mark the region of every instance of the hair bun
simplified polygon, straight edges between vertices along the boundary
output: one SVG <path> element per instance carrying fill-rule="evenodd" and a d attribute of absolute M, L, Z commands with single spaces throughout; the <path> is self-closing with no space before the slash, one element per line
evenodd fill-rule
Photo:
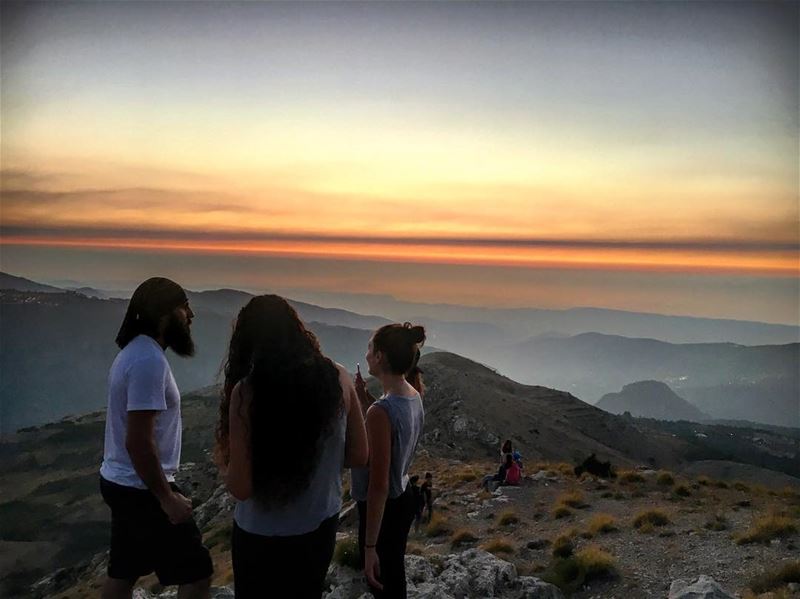
<path fill-rule="evenodd" d="M 413 325 L 409 322 L 405 322 L 403 326 L 408 332 L 411 339 L 413 343 L 419 344 L 423 344 L 426 339 L 426 335 L 424 326 L 418 325 Z"/>

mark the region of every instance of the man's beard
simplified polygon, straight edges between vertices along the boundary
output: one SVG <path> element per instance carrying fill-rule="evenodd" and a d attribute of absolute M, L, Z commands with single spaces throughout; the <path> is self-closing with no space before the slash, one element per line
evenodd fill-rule
<path fill-rule="evenodd" d="M 172 314 L 164 332 L 164 338 L 166 345 L 172 349 L 178 355 L 184 357 L 190 357 L 194 355 L 195 349 L 194 343 L 191 334 L 189 325 L 181 320 L 176 314 Z"/>

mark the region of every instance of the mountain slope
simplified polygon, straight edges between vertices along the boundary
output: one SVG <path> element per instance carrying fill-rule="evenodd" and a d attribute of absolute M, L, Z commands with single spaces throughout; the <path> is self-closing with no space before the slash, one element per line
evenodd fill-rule
<path fill-rule="evenodd" d="M 636 417 L 652 418 L 662 420 L 683 420 L 696 421 L 709 420 L 709 416 L 673 392 L 669 385 L 656 381 L 641 381 L 627 385 L 618 393 L 605 394 L 595 406 L 613 414 L 621 414 L 627 412 Z"/>
<path fill-rule="evenodd" d="M 69 414 L 82 414 L 105 406 L 108 370 L 118 350 L 114 340 L 127 306 L 127 300 L 90 298 L 72 293 L 4 292 L 0 294 L 0 309 L 2 313 L 2 339 L 0 349 L 0 434 L 7 434 L 21 427 L 55 420 Z M 185 390 L 203 387 L 217 381 L 230 337 L 232 317 L 208 309 L 198 301 L 192 333 L 196 343 L 196 355 L 189 359 L 181 358 L 168 351 L 167 355 L 180 388 Z M 324 353 L 352 370 L 363 358 L 370 331 L 320 323 L 310 323 L 309 327 L 318 337 Z"/>
<path fill-rule="evenodd" d="M 630 422 L 607 413 L 576 398 L 568 393 L 539 386 L 524 385 L 503 377 L 490 369 L 460 356 L 442 352 L 423 356 L 421 364 L 428 389 L 425 398 L 427 440 L 465 455 L 478 454 L 495 455 L 502 439 L 512 439 L 527 459 L 565 460 L 579 462 L 592 453 L 616 463 L 651 463 L 659 467 L 671 467 L 681 460 L 682 445 L 667 435 L 645 434 Z"/>
<path fill-rule="evenodd" d="M 18 277 L 4 272 L 0 272 L 0 290 L 6 290 L 29 291 L 45 293 L 64 293 L 63 289 L 44 284 L 39 283 L 22 277 Z"/>

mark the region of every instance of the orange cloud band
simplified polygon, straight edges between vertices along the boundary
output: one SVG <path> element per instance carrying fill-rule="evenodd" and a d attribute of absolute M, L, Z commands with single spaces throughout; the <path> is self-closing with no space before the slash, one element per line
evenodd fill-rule
<path fill-rule="evenodd" d="M 261 255 L 300 258 L 477 265 L 518 266 L 547 269 L 580 269 L 626 271 L 671 272 L 709 274 L 740 274 L 752 276 L 800 277 L 800 261 L 797 251 L 749 251 L 734 253 L 729 251 L 686 249 L 599 248 L 529 247 L 487 247 L 477 243 L 473 245 L 453 245 L 430 243 L 409 244 L 377 243 L 361 243 L 349 241 L 268 240 L 182 240 L 108 237 L 70 238 L 7 235 L 0 238 L 0 245 L 54 247 L 93 249 L 121 249 L 152 252 L 204 253 L 238 255 Z"/>

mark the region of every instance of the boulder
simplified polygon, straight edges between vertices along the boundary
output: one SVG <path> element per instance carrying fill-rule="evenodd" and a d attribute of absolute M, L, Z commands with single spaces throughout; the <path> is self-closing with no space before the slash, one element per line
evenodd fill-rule
<path fill-rule="evenodd" d="M 517 599 L 564 599 L 562 592 L 555 586 L 534 577 L 525 576 L 517 578 L 518 593 L 511 595 Z"/>
<path fill-rule="evenodd" d="M 734 596 L 725 591 L 713 578 L 705 575 L 700 575 L 697 579 L 689 580 L 679 579 L 672 582 L 669 589 L 668 599 L 734 599 Z"/>
<path fill-rule="evenodd" d="M 517 577 L 516 569 L 514 565 L 498 558 L 492 554 L 479 549 L 470 549 L 462 553 L 447 556 L 444 561 L 445 567 L 442 577 L 452 568 L 454 575 L 466 569 L 470 589 L 479 596 L 488 597 L 499 595 L 502 589 L 513 584 Z"/>

